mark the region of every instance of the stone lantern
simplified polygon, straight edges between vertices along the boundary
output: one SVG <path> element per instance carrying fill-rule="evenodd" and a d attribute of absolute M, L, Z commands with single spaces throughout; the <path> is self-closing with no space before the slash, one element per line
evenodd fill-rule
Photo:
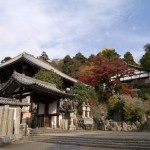
<path fill-rule="evenodd" d="M 86 107 L 88 108 L 86 108 L 87 114 L 87 118 L 90 118 L 90 106 L 88 102 Z"/>
<path fill-rule="evenodd" d="M 61 99 L 60 104 L 60 111 L 65 114 L 68 114 L 69 112 L 69 120 L 70 118 L 69 122 L 70 120 L 69 126 L 69 130 L 75 130 L 76 128 L 73 122 L 74 118 L 74 114 L 75 116 L 74 111 L 75 113 L 74 102 L 72 100 L 68 99 Z"/>
<path fill-rule="evenodd" d="M 87 117 L 85 115 L 86 110 L 86 106 L 85 102 L 83 102 L 82 107 L 82 118 L 83 118 Z"/>

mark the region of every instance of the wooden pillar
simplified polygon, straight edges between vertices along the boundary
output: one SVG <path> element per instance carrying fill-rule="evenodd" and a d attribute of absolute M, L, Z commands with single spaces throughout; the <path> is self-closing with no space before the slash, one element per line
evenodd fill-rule
<path fill-rule="evenodd" d="M 20 107 L 16 107 L 18 108 L 15 108 L 15 117 L 14 130 L 14 134 L 19 134 L 20 124 L 20 119 L 21 115 L 20 117 L 21 112 L 21 108 Z"/>
<path fill-rule="evenodd" d="M 8 119 L 9 107 L 8 105 L 5 105 L 3 111 L 3 116 L 1 122 L 2 120 L 1 130 L 1 134 L 2 136 L 6 136 L 7 132 Z M 20 123 L 20 122 L 19 121 L 19 123 Z"/>
<path fill-rule="evenodd" d="M 36 127 L 39 127 L 38 121 L 39 109 L 39 101 L 37 104 L 37 112 L 36 123 Z"/>
<path fill-rule="evenodd" d="M 0 137 L 2 133 L 2 129 L 3 117 L 3 113 L 4 109 L 3 111 L 4 107 L 2 106 L 0 106 Z"/>
<path fill-rule="evenodd" d="M 31 105 L 30 106 L 30 112 L 34 111 L 33 110 L 33 98 L 31 94 L 30 101 Z"/>
<path fill-rule="evenodd" d="M 57 102 L 57 115 L 58 113 L 57 118 L 57 128 L 60 128 L 59 119 L 59 99 Z"/>
<path fill-rule="evenodd" d="M 8 124 L 7 135 L 12 135 L 13 133 L 13 129 L 14 125 L 13 127 L 14 121 L 14 109 L 9 109 L 8 118 Z"/>

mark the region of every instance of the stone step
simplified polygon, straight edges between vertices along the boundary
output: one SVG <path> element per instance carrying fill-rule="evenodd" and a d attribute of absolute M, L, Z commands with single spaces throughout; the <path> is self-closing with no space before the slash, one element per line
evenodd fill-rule
<path fill-rule="evenodd" d="M 83 143 L 88 143 L 92 144 L 90 143 L 95 144 L 110 144 L 111 143 L 113 145 L 117 144 L 118 145 L 130 145 L 128 144 L 132 145 L 145 146 L 145 145 L 150 146 L 150 144 L 148 143 L 130 143 L 132 142 L 128 143 L 122 142 L 110 141 L 112 142 L 108 141 L 85 141 L 87 140 L 82 141 L 70 140 L 65 141 L 61 140 L 52 139 L 48 140 L 44 140 L 46 141 L 40 140 L 38 141 L 41 142 L 53 142 L 57 143 L 60 142 L 58 143 L 68 142 Z"/>
<path fill-rule="evenodd" d="M 36 135 L 43 134 L 56 133 L 66 133 L 70 131 L 67 130 L 57 129 L 53 129 L 49 128 L 51 129 L 39 128 L 37 129 L 32 129 L 30 132 L 31 135 Z"/>
<path fill-rule="evenodd" d="M 51 143 L 59 144 L 70 145 L 84 146 L 93 147 L 110 148 L 131 149 L 138 149 L 142 150 L 144 149 L 146 150 L 150 148 L 150 145 L 149 140 L 139 140 L 133 139 L 135 140 L 117 139 L 109 139 L 95 138 L 89 139 L 91 138 L 74 137 L 62 136 L 63 137 L 54 136 L 52 137 L 47 138 L 41 137 L 37 137 L 31 138 L 32 141 L 36 141 L 40 142 Z"/>
<path fill-rule="evenodd" d="M 87 139 L 80 140 L 82 139 L 57 139 L 53 138 L 49 139 L 39 139 L 35 141 L 44 141 L 47 142 L 52 141 L 56 142 L 54 141 L 58 142 L 57 141 L 64 142 L 68 141 L 66 142 L 73 142 L 71 141 L 75 142 L 73 141 L 78 142 L 83 142 L 88 143 L 86 142 L 91 143 L 102 143 L 102 142 L 107 144 L 108 143 L 112 143 L 116 144 L 114 143 L 121 144 L 131 144 L 142 145 L 146 145 L 146 144 L 150 145 L 149 141 L 130 141 L 126 142 L 128 141 L 113 140 L 106 140 L 108 139 L 104 140 L 98 140 L 100 139 L 95 140 Z"/>
<path fill-rule="evenodd" d="M 150 140 L 150 139 L 145 139 L 147 138 L 143 139 L 140 139 L 136 138 L 138 139 L 133 139 L 119 138 L 114 138 L 116 139 L 101 137 L 95 137 L 89 138 L 91 137 L 77 136 L 61 136 L 63 135 L 57 136 L 53 135 L 47 136 L 43 135 L 45 136 L 32 136 L 31 139 L 36 139 L 34 140 L 40 139 L 44 139 L 42 140 L 47 139 L 53 139 L 68 140 L 72 140 L 70 139 L 76 140 L 80 140 L 78 141 L 83 140 L 91 140 L 89 141 L 94 140 L 92 141 L 98 140 L 103 141 L 101 140 L 106 141 L 110 141 L 108 142 L 113 141 L 117 141 L 117 142 L 119 141 L 127 143 L 128 142 L 137 142 L 135 143 L 140 142 L 138 143 L 145 142 L 149 142 Z"/>
<path fill-rule="evenodd" d="M 145 146 L 137 145 L 128 145 L 116 144 L 108 143 L 110 144 L 106 143 L 108 144 L 104 143 L 87 143 L 87 142 L 85 143 L 81 142 L 83 143 L 73 142 L 48 142 L 51 143 L 57 144 L 72 145 L 81 146 L 90 147 L 94 147 L 105 148 L 109 148 L 124 149 L 130 149 L 134 150 L 132 149 L 139 150 L 149 150 L 150 145 L 146 146 L 148 145 Z"/>

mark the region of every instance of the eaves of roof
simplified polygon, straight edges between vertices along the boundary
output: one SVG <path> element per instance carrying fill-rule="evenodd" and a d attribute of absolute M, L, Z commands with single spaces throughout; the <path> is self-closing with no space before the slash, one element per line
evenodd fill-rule
<path fill-rule="evenodd" d="M 25 102 L 20 102 L 20 101 L 16 99 L 6 98 L 0 97 L 0 104 L 5 105 L 19 106 L 30 106 L 30 104 Z"/>
<path fill-rule="evenodd" d="M 127 64 L 129 67 L 140 70 L 145 71 L 146 71 L 150 72 L 150 70 L 148 69 L 147 69 L 137 66 L 129 64 Z"/>
<path fill-rule="evenodd" d="M 75 95 L 67 93 L 64 92 L 55 87 L 54 85 L 43 81 L 32 78 L 16 72 L 14 72 L 12 76 L 7 83 L 0 91 L 0 93 L 1 93 L 6 90 L 10 87 L 11 87 L 13 83 L 18 83 L 16 84 L 21 85 L 27 87 L 29 89 L 40 91 L 47 92 L 45 93 L 50 93 L 56 95 L 58 95 L 64 97 L 74 97 Z"/>

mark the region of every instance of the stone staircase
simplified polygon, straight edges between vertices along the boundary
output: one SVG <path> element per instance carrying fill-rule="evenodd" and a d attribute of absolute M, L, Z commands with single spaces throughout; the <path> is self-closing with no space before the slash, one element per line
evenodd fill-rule
<path fill-rule="evenodd" d="M 39 142 L 52 143 L 57 144 L 72 145 L 88 147 L 91 147 L 92 150 L 92 147 L 106 148 L 125 149 L 130 149 L 135 150 L 133 149 L 140 150 L 150 150 L 150 139 L 144 139 L 136 138 L 138 139 L 118 138 L 98 137 L 82 136 L 78 136 L 80 135 L 75 136 L 71 136 L 55 135 L 52 135 L 48 136 L 34 136 L 28 139 L 28 140 L 33 141 Z"/>
<path fill-rule="evenodd" d="M 44 134 L 59 133 L 67 133 L 70 131 L 68 130 L 64 130 L 57 128 L 59 129 L 45 128 L 34 128 L 36 129 L 31 129 L 30 132 L 31 135 L 35 135 Z"/>

